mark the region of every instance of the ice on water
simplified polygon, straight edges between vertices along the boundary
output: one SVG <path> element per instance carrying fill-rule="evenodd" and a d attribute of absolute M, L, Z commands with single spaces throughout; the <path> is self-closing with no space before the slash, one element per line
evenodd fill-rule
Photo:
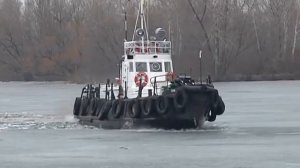
<path fill-rule="evenodd" d="M 26 168 L 43 167 L 48 168 L 52 167 L 75 168 L 80 168 L 84 167 L 95 168 L 101 167 L 112 168 L 116 167 L 131 168 L 149 167 L 154 168 L 164 167 L 170 168 L 182 167 L 197 168 L 202 167 L 221 168 L 271 168 L 275 167 L 282 168 L 294 168 L 300 166 L 299 158 L 300 154 L 300 102 L 300 81 L 278 81 L 274 82 L 228 82 L 215 84 L 226 105 L 226 110 L 224 114 L 218 117 L 215 123 L 206 123 L 201 130 L 181 130 L 177 131 L 171 130 L 144 129 L 134 130 L 111 130 L 93 129 L 79 125 L 77 120 L 73 118 L 72 113 L 73 104 L 76 96 L 79 96 L 83 85 L 70 84 L 62 82 L 49 83 L 45 82 L 39 83 L 34 82 L 30 83 L 16 82 L 0 83 L 0 159 L 1 167 L 13 168 L 18 167 Z"/>

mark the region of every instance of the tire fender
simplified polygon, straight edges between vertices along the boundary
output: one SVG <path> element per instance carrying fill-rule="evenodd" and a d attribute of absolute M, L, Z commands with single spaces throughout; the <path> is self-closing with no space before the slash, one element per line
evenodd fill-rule
<path fill-rule="evenodd" d="M 80 97 L 76 97 L 73 110 L 73 115 L 78 116 L 80 111 L 81 102 L 81 98 Z"/>
<path fill-rule="evenodd" d="M 98 116 L 102 108 L 106 102 L 106 100 L 104 99 L 99 99 L 97 103 L 97 107 L 95 115 Z"/>
<path fill-rule="evenodd" d="M 140 104 L 138 100 L 139 99 L 134 99 L 129 101 L 128 102 L 126 108 L 126 112 L 129 117 L 134 118 L 138 118 L 140 115 L 141 110 L 140 109 Z"/>
<path fill-rule="evenodd" d="M 153 99 L 148 97 L 149 98 L 141 99 L 140 101 L 142 114 L 147 117 L 148 116 L 149 116 L 154 113 L 154 110 L 153 105 L 154 101 Z"/>
<path fill-rule="evenodd" d="M 181 112 L 184 111 L 185 106 L 186 107 L 188 100 L 188 95 L 186 91 L 183 89 L 181 88 L 177 90 L 175 94 L 175 96 L 173 100 L 173 102 L 175 109 L 177 112 Z"/>
<path fill-rule="evenodd" d="M 209 114 L 207 120 L 210 122 L 214 122 L 216 119 L 216 115 L 214 114 Z"/>
<path fill-rule="evenodd" d="M 120 116 L 123 114 L 124 108 L 124 101 L 122 100 L 115 100 L 112 104 L 111 112 L 113 117 L 113 118 L 117 119 L 121 117 Z"/>
<path fill-rule="evenodd" d="M 79 113 L 80 116 L 86 116 L 87 112 L 87 108 L 89 103 L 89 99 L 85 97 L 81 99 L 81 103 Z"/>
<path fill-rule="evenodd" d="M 99 120 L 103 120 L 106 119 L 108 113 L 111 108 L 112 104 L 112 102 L 110 101 L 106 101 L 104 105 L 102 107 L 97 117 L 98 117 Z"/>
<path fill-rule="evenodd" d="M 213 105 L 211 112 L 212 110 L 212 114 L 217 115 L 222 115 L 224 113 L 225 109 L 225 105 L 221 97 L 218 95 L 217 99 Z"/>
<path fill-rule="evenodd" d="M 97 103 L 98 99 L 96 98 L 92 98 L 89 103 L 87 110 L 87 115 L 94 116 L 96 112 L 97 108 Z"/>
<path fill-rule="evenodd" d="M 168 97 L 164 96 L 160 96 L 156 98 L 156 102 L 155 104 L 157 112 L 162 115 L 166 114 L 168 112 L 169 104 Z"/>

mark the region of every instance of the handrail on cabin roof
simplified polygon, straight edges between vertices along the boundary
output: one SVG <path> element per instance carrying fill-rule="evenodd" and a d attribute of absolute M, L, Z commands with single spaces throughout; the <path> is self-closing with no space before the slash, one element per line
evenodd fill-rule
<path fill-rule="evenodd" d="M 144 41 L 146 42 L 138 41 L 127 41 L 129 42 L 124 42 L 124 53 L 128 55 L 129 54 L 171 54 L 171 42 L 169 41 Z M 144 47 L 143 45 L 144 43 Z"/>

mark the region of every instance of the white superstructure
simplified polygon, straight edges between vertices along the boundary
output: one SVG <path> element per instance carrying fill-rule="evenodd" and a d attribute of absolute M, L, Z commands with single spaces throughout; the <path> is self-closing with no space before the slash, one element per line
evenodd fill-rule
<path fill-rule="evenodd" d="M 161 86 L 166 86 L 168 82 L 173 76 L 173 66 L 171 56 L 171 42 L 166 40 L 166 34 L 164 30 L 159 27 L 156 31 L 156 37 L 153 39 L 160 39 L 158 40 L 149 40 L 149 37 L 145 19 L 144 8 L 144 0 L 141 0 L 141 3 L 138 16 L 136 22 L 135 29 L 133 35 L 132 41 L 124 41 L 124 54 L 122 58 L 120 70 L 120 85 L 125 89 L 126 86 L 129 98 L 136 97 L 139 89 L 140 83 L 143 87 L 143 96 L 148 95 L 148 90 L 154 88 L 154 83 L 156 79 L 157 93 L 159 94 Z M 140 27 L 138 27 L 138 22 L 140 22 Z M 153 89 L 153 93 L 155 92 Z"/>
<path fill-rule="evenodd" d="M 158 92 L 161 86 L 166 86 L 168 79 L 173 72 L 173 69 L 171 55 L 171 42 L 167 41 L 150 41 L 144 42 L 143 48 L 141 45 L 143 41 L 131 41 L 124 43 L 125 47 L 125 54 L 122 58 L 122 62 L 120 70 L 120 76 L 121 84 L 124 89 L 126 84 L 128 92 L 128 96 L 132 95 L 135 96 L 141 83 L 143 87 L 143 95 L 148 94 L 148 89 L 153 89 L 155 80 L 156 80 Z"/>

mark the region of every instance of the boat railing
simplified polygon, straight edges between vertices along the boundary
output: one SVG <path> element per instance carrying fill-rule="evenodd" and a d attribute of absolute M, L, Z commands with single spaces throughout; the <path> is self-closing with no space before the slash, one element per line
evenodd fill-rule
<path fill-rule="evenodd" d="M 150 78 L 150 83 L 152 88 L 153 86 L 153 95 L 157 95 L 158 93 L 158 89 L 159 89 L 157 84 L 164 84 L 165 87 L 168 87 L 171 82 L 171 81 L 168 80 L 168 75 L 170 74 L 167 74 L 163 75 L 158 75 Z M 166 80 L 157 80 L 157 78 L 162 78 L 160 77 L 165 77 Z"/>
<path fill-rule="evenodd" d="M 109 79 L 107 82 L 107 83 L 89 84 L 88 84 L 84 87 L 83 88 L 81 94 L 81 98 L 85 98 L 83 97 L 90 98 L 101 98 L 100 95 L 103 97 L 105 97 L 105 100 L 111 100 L 115 99 L 115 97 L 114 93 L 115 87 L 114 83 L 110 83 Z M 104 96 L 101 95 L 105 94 L 104 95 Z"/>
<path fill-rule="evenodd" d="M 128 42 L 124 42 L 124 52 L 126 55 L 141 54 L 171 54 L 171 42 L 169 41 L 130 41 Z"/>

